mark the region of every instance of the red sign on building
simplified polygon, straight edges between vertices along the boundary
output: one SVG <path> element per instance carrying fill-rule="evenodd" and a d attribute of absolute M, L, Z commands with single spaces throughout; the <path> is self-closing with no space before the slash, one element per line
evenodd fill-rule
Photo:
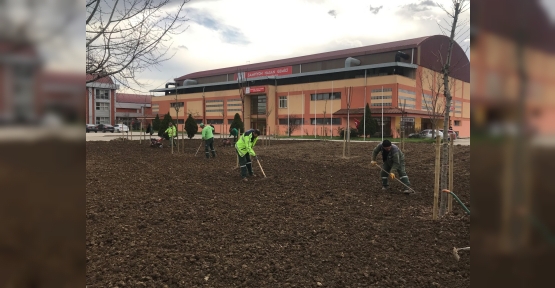
<path fill-rule="evenodd" d="M 288 66 L 286 67 L 274 68 L 270 69 L 251 71 L 238 73 L 241 75 L 241 78 L 255 78 L 271 76 L 276 76 L 287 75 L 292 74 L 292 66 Z M 235 74 L 235 80 L 237 80 L 237 74 Z"/>
<path fill-rule="evenodd" d="M 264 86 L 254 86 L 252 87 L 246 87 L 245 90 L 245 94 L 261 93 L 266 91 Z"/>

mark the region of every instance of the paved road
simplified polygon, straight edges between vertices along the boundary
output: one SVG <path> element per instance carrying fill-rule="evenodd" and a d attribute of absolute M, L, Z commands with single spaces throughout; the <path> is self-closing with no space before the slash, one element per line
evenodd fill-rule
<path fill-rule="evenodd" d="M 86 133 L 86 141 L 109 141 L 116 138 L 125 137 L 125 138 L 129 137 L 130 140 L 139 140 L 141 136 L 141 134 L 143 138 L 145 133 L 133 132 L 128 135 L 126 134 L 128 133 L 121 134 L 123 133 L 111 133 L 109 132 L 105 133 L 101 132 L 95 133 L 88 132 L 90 133 Z M 201 135 L 197 134 L 193 139 L 201 139 Z M 146 134 L 146 139 L 150 139 L 151 137 L 149 134 Z M 152 138 L 158 138 L 157 134 L 153 134 Z M 216 138 L 219 138 L 219 135 L 215 135 Z"/>
<path fill-rule="evenodd" d="M 122 133 L 104 133 L 101 132 L 97 133 L 86 133 L 86 141 L 109 141 L 118 137 L 122 137 Z M 462 139 L 457 139 L 454 144 L 456 145 L 458 144 L 467 146 L 470 145 L 470 138 L 466 138 Z M 291 138 L 287 139 L 287 138 L 286 137 L 278 140 L 319 140 L 321 139 L 305 138 L 307 139 Z M 133 132 L 132 135 L 133 140 L 138 140 L 141 133 L 137 132 Z M 201 139 L 201 135 L 197 134 L 193 139 Z M 147 134 L 146 139 L 150 139 L 150 135 Z M 353 140 L 352 142 L 364 142 L 359 140 L 357 141 Z M 379 142 L 374 140 L 367 141 L 368 142 Z M 218 139 L 220 135 L 215 135 L 215 138 Z M 128 135 L 123 134 L 125 138 Z M 157 137 L 157 135 L 153 135 L 152 137 Z M 332 140 L 335 141 L 343 141 L 341 140 Z M 131 133 L 128 137 L 131 138 Z"/>

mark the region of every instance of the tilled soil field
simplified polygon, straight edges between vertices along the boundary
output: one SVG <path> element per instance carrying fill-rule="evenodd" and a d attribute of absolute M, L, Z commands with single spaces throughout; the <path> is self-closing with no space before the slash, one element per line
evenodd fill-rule
<path fill-rule="evenodd" d="M 452 256 L 452 248 L 470 246 L 470 219 L 455 202 L 452 214 L 439 221 L 432 221 L 434 148 L 432 144 L 413 143 L 405 146 L 406 169 L 413 187 L 419 194 L 409 196 L 399 193 L 402 187 L 397 181 L 391 182 L 392 192 L 382 192 L 378 169 L 369 166 L 371 152 L 377 143 L 351 143 L 351 158 L 342 159 L 342 142 L 298 141 L 274 141 L 270 147 L 259 144 L 255 148 L 268 179 L 264 179 L 257 163 L 252 163 L 257 177 L 241 183 L 233 147 L 217 147 L 218 158 L 205 160 L 203 148 L 194 156 L 200 140 L 186 140 L 184 152 L 171 154 L 170 148 L 150 148 L 148 144 L 135 141 L 87 142 L 86 170 L 87 192 L 86 287 L 455 287 L 470 287 L 470 253 L 462 250 L 460 262 Z M 470 205 L 470 146 L 455 146 L 455 191 L 464 203 Z"/>

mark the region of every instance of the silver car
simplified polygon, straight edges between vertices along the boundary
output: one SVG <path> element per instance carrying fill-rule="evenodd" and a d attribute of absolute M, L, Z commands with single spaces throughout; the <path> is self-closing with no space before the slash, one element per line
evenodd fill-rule
<path fill-rule="evenodd" d="M 431 129 L 424 129 L 426 130 L 422 130 L 419 134 L 419 138 L 433 138 L 432 132 L 434 131 Z M 443 133 L 441 131 L 437 130 L 435 130 L 435 135 L 437 138 L 438 134 L 440 137 L 443 137 Z"/>

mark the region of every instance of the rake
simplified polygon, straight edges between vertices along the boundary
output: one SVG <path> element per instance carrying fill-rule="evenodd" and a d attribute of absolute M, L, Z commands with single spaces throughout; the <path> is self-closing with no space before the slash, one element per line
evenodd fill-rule
<path fill-rule="evenodd" d="M 414 193 L 418 193 L 410 187 L 405 184 L 397 178 L 393 178 L 396 180 L 404 186 L 410 190 Z M 383 167 L 378 166 L 378 164 L 376 164 L 374 165 L 383 171 L 388 174 L 389 174 L 391 173 L 387 171 L 382 168 Z"/>
<path fill-rule="evenodd" d="M 264 179 L 268 178 L 267 177 L 262 167 L 258 158 L 257 156 L 256 158 L 257 162 L 264 176 Z"/>
<path fill-rule="evenodd" d="M 195 154 L 195 158 L 198 153 L 203 143 L 202 140 Z"/>

